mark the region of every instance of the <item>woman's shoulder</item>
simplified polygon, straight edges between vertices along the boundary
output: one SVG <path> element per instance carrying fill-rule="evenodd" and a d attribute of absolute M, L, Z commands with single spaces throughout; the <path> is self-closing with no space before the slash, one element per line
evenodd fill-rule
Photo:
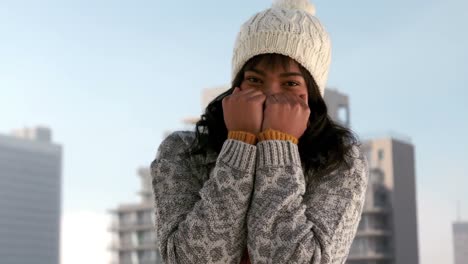
<path fill-rule="evenodd" d="M 202 181 L 206 179 L 207 175 L 205 163 L 209 159 L 204 155 L 194 155 L 190 154 L 196 135 L 195 131 L 175 131 L 166 136 L 159 146 L 156 157 L 152 162 L 150 166 L 153 177 L 166 180 L 170 179 L 168 171 L 182 171 L 189 172 L 189 174 L 184 174 L 187 180 L 193 180 Z M 159 172 L 164 171 L 164 174 Z"/>
<path fill-rule="evenodd" d="M 181 130 L 179 131 L 175 131 L 169 134 L 168 135 L 164 140 L 164 141 L 168 140 L 169 141 L 180 141 L 187 142 L 193 140 L 195 137 L 195 131 Z"/>
<path fill-rule="evenodd" d="M 186 144 L 191 144 L 195 138 L 195 132 L 193 131 L 175 131 L 171 133 L 163 140 L 163 143 L 170 143 L 168 144 L 174 143 L 179 144 L 183 144 L 188 145 Z"/>
<path fill-rule="evenodd" d="M 321 171 L 316 173 L 321 177 L 313 177 L 315 172 L 310 170 L 309 176 L 316 181 L 320 182 L 325 181 L 339 181 L 344 179 L 365 182 L 368 180 L 368 163 L 367 158 L 361 144 L 355 143 L 350 145 L 344 156 L 343 161 L 336 167 L 333 170 L 326 172 Z"/>
<path fill-rule="evenodd" d="M 369 175 L 369 171 L 367 158 L 363 149 L 362 144 L 356 143 L 351 146 L 346 157 L 347 162 L 347 166 L 340 167 L 342 168 L 337 171 L 337 175 L 349 185 L 360 185 L 365 188 L 367 184 Z M 347 177 L 342 177 L 344 175 Z"/>
<path fill-rule="evenodd" d="M 176 131 L 171 133 L 163 140 L 159 146 L 158 151 L 158 155 L 172 154 L 173 155 L 182 154 L 186 152 L 191 146 L 195 139 L 195 132 L 191 131 Z"/>
<path fill-rule="evenodd" d="M 368 170 L 368 163 L 365 151 L 364 151 L 362 146 L 360 143 L 356 143 L 351 146 L 348 157 L 350 161 L 351 167 L 360 171 L 364 171 Z"/>
<path fill-rule="evenodd" d="M 361 198 L 367 187 L 369 175 L 368 163 L 365 154 L 365 152 L 359 144 L 354 144 L 348 151 L 346 157 L 346 162 L 341 164 L 339 167 L 326 174 L 320 174 L 320 177 L 314 177 L 314 173 L 308 173 L 309 177 L 306 180 L 308 193 L 335 195 L 340 197 L 344 197 L 355 200 Z"/>
<path fill-rule="evenodd" d="M 156 159 L 161 158 L 175 160 L 184 160 L 191 163 L 192 166 L 211 164 L 215 162 L 218 154 L 212 151 L 208 151 L 196 154 L 192 153 L 193 146 L 196 146 L 196 141 L 197 137 L 195 131 L 176 131 L 169 134 L 161 143 L 159 147 L 157 152 Z"/>

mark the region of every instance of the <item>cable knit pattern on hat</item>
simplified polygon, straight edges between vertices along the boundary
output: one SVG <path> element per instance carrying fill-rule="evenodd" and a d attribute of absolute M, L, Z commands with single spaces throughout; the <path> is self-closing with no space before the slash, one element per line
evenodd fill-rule
<path fill-rule="evenodd" d="M 297 145 L 285 140 L 266 140 L 254 145 L 227 138 L 219 154 L 211 152 L 201 156 L 187 156 L 183 154 L 190 146 L 195 137 L 195 132 L 174 132 L 160 144 L 156 158 L 151 165 L 152 184 L 154 192 L 156 217 L 155 224 L 159 242 L 159 246 L 164 263 L 228 263 L 239 264 L 246 248 L 252 263 L 290 263 L 343 264 L 347 257 L 360 220 L 368 179 L 368 167 L 366 159 L 358 147 L 354 146 L 351 155 L 350 168 L 340 168 L 324 177 L 316 177 L 311 173 L 304 173 Z"/>
<path fill-rule="evenodd" d="M 237 36 L 234 48 L 232 62 L 232 80 L 237 74 L 248 60 L 257 55 L 268 53 L 275 53 L 288 56 L 295 60 L 310 72 L 319 87 L 320 92 L 323 97 L 331 61 L 331 43 L 328 34 L 318 19 L 314 16 L 315 12 L 315 7 L 306 0 L 279 0 L 274 3 L 272 7 L 256 14 L 243 24 Z"/>

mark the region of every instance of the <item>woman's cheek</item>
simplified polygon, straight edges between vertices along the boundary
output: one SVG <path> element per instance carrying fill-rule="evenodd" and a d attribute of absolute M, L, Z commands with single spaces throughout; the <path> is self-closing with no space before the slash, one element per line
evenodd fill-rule
<path fill-rule="evenodd" d="M 307 92 L 308 91 L 294 91 L 294 94 L 301 98 L 306 100 L 308 99 Z"/>
<path fill-rule="evenodd" d="M 243 90 L 248 89 L 248 86 L 244 83 L 246 82 L 242 82 L 240 86 L 240 89 Z"/>
<path fill-rule="evenodd" d="M 304 89 L 300 89 L 302 90 L 298 92 L 298 96 L 305 100 L 307 103 L 308 99 L 308 93 L 307 88 L 302 88 Z"/>
<path fill-rule="evenodd" d="M 241 83 L 241 90 L 253 89 L 257 89 L 256 87 L 249 85 L 245 83 Z"/>

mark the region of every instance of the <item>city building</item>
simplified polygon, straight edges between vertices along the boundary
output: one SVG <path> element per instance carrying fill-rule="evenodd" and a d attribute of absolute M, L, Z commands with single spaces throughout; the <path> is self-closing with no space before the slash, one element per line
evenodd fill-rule
<path fill-rule="evenodd" d="M 394 264 L 419 263 L 417 221 L 414 150 L 413 145 L 406 139 L 393 136 L 384 136 L 380 138 L 364 140 L 362 148 L 366 155 L 369 163 L 370 173 L 369 185 L 367 190 L 365 203 L 360 224 L 347 261 L 348 264 Z"/>
<path fill-rule="evenodd" d="M 111 210 L 112 218 L 112 222 L 109 229 L 112 234 L 112 241 L 110 247 L 112 254 L 112 264 L 160 264 L 162 261 L 158 247 L 158 243 L 154 226 L 155 221 L 153 196 L 150 172 L 148 168 L 142 168 L 137 171 L 141 182 L 141 189 L 139 193 L 141 200 L 139 203 L 127 204 L 122 204 L 115 209 Z"/>
<path fill-rule="evenodd" d="M 22 264 L 26 263 L 45 264 L 58 264 L 60 259 L 61 176 L 62 172 L 62 146 L 53 142 L 50 129 L 43 127 L 17 129 L 9 135 L 0 135 L 0 264 Z"/>
<path fill-rule="evenodd" d="M 468 222 L 466 221 L 461 221 L 459 220 L 453 223 L 453 231 L 454 253 L 454 263 L 457 264 L 464 264 L 468 263 Z"/>

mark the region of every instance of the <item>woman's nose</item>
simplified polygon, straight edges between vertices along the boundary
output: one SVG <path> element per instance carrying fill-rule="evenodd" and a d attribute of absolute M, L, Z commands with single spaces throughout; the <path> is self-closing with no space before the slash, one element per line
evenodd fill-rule
<path fill-rule="evenodd" d="M 280 87 L 276 84 L 265 84 L 263 91 L 263 93 L 267 96 L 271 96 L 269 95 L 275 94 L 280 92 Z"/>

